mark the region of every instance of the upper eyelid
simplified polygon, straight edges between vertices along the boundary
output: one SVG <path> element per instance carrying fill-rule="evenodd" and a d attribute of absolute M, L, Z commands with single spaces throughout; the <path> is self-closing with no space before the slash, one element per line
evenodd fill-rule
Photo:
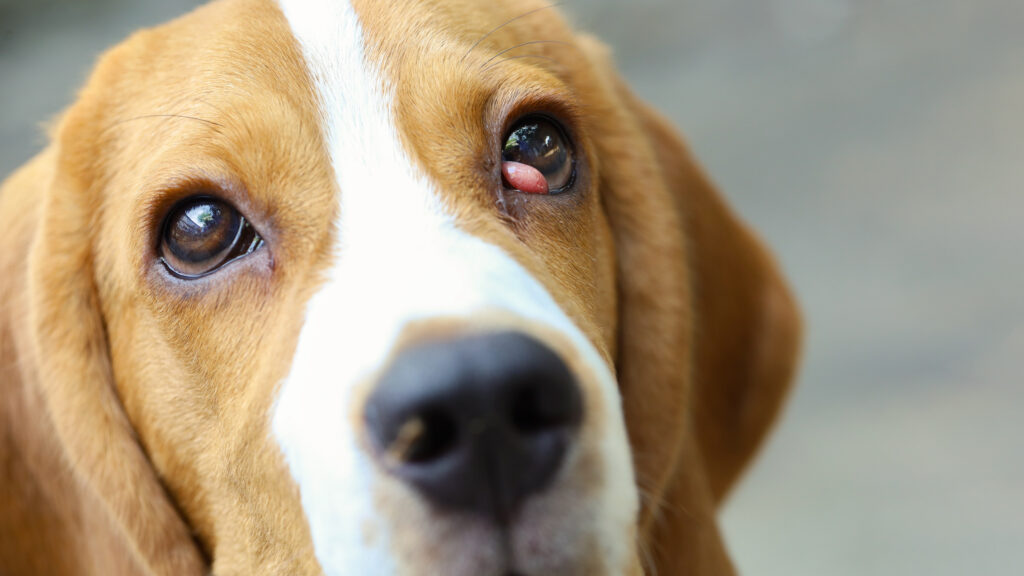
<path fill-rule="evenodd" d="M 158 245 L 164 223 L 176 206 L 190 198 L 206 196 L 214 198 L 231 206 L 241 214 L 263 235 L 265 220 L 261 211 L 265 208 L 248 194 L 248 186 L 229 169 L 214 162 L 212 166 L 193 168 L 190 174 L 181 175 L 177 166 L 167 169 L 172 173 L 171 177 L 156 177 L 149 186 L 142 187 L 145 191 L 140 199 L 140 213 L 144 215 L 142 222 L 143 229 L 139 231 L 154 240 L 153 245 Z"/>
<path fill-rule="evenodd" d="M 504 111 L 506 114 L 501 126 L 500 136 L 503 144 L 505 139 L 515 127 L 527 119 L 535 117 L 544 119 L 555 123 L 575 145 L 577 128 L 579 122 L 578 109 L 574 106 L 558 101 L 544 100 L 537 102 L 527 102 L 517 103 L 509 109 Z"/>
<path fill-rule="evenodd" d="M 488 129 L 494 132 L 499 132 L 502 137 L 515 122 L 531 113 L 545 113 L 557 119 L 565 125 L 573 128 L 570 133 L 576 132 L 574 128 L 582 119 L 582 110 L 574 93 L 568 84 L 547 72 L 540 72 L 538 76 L 519 83 L 508 83 L 504 74 L 493 84 L 485 79 L 480 91 L 486 94 L 483 110 Z"/>

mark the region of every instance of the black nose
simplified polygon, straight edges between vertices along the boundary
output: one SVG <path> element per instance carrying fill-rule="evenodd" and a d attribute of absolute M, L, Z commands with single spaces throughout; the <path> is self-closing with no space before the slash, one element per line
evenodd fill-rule
<path fill-rule="evenodd" d="M 555 475 L 581 421 L 583 411 L 580 391 L 570 370 L 555 352 L 536 340 L 516 331 L 466 336 L 452 340 L 425 343 L 403 350 L 386 370 L 368 402 L 364 416 L 370 433 L 389 471 L 414 486 L 437 506 L 483 514 L 502 523 L 507 522 L 526 497 L 545 488 Z"/>

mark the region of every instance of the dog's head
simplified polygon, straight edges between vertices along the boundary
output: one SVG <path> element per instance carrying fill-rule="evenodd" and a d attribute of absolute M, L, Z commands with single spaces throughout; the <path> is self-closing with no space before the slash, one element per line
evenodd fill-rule
<path fill-rule="evenodd" d="M 799 332 L 796 310 L 772 260 L 710 187 L 673 131 L 627 91 L 598 43 L 571 30 L 555 10 L 538 1 L 427 0 L 404 3 L 334 0 L 223 0 L 160 28 L 141 32 L 105 56 L 74 106 L 59 120 L 52 146 L 12 180 L 4 193 L 4 222 L 21 221 L 3 238 L 12 248 L 4 269 L 25 268 L 15 284 L 26 312 L 6 321 L 24 342 L 18 377 L 39 387 L 68 467 L 110 519 L 110 528 L 140 563 L 161 574 L 211 565 L 216 573 L 522 575 L 679 574 L 729 571 L 713 514 L 772 421 L 793 373 Z"/>

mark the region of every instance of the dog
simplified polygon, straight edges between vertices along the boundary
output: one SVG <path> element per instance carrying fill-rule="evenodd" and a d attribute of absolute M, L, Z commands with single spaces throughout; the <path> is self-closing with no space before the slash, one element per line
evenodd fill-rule
<path fill-rule="evenodd" d="M 137 33 L 104 55 L 72 106 L 54 122 L 48 147 L 5 181 L 0 202 L 0 574 L 219 574 L 521 576 L 576 575 L 725 575 L 734 573 L 715 514 L 774 422 L 795 374 L 801 341 L 800 311 L 774 259 L 713 188 L 672 126 L 629 91 L 600 42 L 569 27 L 556 8 L 538 1 L 472 0 L 218 0 L 166 25 Z"/>

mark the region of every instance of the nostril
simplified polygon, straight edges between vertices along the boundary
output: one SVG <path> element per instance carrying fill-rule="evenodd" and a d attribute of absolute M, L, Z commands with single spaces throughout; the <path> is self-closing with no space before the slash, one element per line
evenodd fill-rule
<path fill-rule="evenodd" d="M 458 425 L 453 416 L 438 408 L 427 408 L 407 419 L 398 429 L 395 439 L 387 450 L 388 455 L 397 462 L 413 464 L 426 464 L 444 457 L 456 447 L 458 440 Z"/>
<path fill-rule="evenodd" d="M 537 385 L 520 387 L 512 397 L 510 419 L 515 431 L 525 435 L 534 435 L 567 424 L 569 419 L 563 410 L 548 398 L 543 397 Z"/>

